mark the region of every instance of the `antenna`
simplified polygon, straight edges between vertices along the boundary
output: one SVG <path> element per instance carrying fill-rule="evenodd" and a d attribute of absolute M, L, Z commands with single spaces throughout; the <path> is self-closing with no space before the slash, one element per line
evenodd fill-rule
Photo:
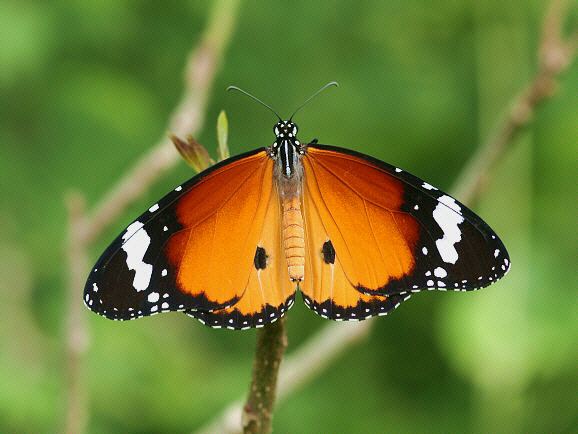
<path fill-rule="evenodd" d="M 279 121 L 283 121 L 282 120 L 281 118 L 273 108 L 256 97 L 244 90 L 236 86 L 227 86 L 227 91 L 235 90 L 240 92 L 251 98 L 267 108 L 272 112 L 278 117 Z"/>
<path fill-rule="evenodd" d="M 339 86 L 338 82 L 334 81 L 328 83 L 322 87 L 312 95 L 303 103 L 295 110 L 289 119 L 291 121 L 294 115 L 302 108 L 306 105 L 319 94 L 326 89 L 332 86 L 339 87 Z"/>

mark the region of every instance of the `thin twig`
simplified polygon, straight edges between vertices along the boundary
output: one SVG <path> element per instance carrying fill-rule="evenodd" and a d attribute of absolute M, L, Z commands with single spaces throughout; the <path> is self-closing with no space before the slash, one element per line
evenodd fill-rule
<path fill-rule="evenodd" d="M 80 237 L 80 231 L 83 223 L 85 203 L 84 198 L 79 192 L 69 193 L 66 202 L 68 213 L 68 221 L 69 227 L 67 245 L 69 271 L 68 316 L 66 349 L 67 353 L 67 410 L 65 428 L 65 433 L 81 433 L 85 431 L 87 420 L 87 398 L 82 369 L 82 359 L 88 345 L 86 328 L 80 305 L 79 294 L 79 288 L 83 288 L 88 260 L 85 246 Z"/>
<path fill-rule="evenodd" d="M 562 28 L 566 9 L 561 1 L 552 1 L 545 19 L 539 55 L 539 68 L 536 75 L 520 96 L 514 98 L 510 109 L 498 125 L 500 126 L 495 134 L 481 146 L 461 172 L 452 190 L 453 194 L 463 202 L 470 203 L 482 194 L 484 185 L 491 176 L 491 171 L 513 144 L 518 134 L 531 123 L 533 114 L 538 105 L 553 96 L 559 75 L 573 62 L 578 44 L 576 32 L 564 41 L 562 34 Z M 375 320 L 367 320 L 359 323 L 329 323 L 292 354 L 287 357 L 279 373 L 278 392 L 278 403 L 304 384 L 312 379 L 350 346 L 364 339 L 370 331 Z M 197 431 L 196 434 L 221 433 L 240 433 L 243 400 L 238 400 L 231 404 L 211 422 Z"/>
<path fill-rule="evenodd" d="M 471 202 L 474 196 L 477 196 L 487 183 L 487 174 L 500 158 L 509 144 L 513 143 L 531 122 L 536 109 L 545 101 L 553 96 L 558 86 L 558 78 L 572 62 L 575 56 L 578 43 L 578 30 L 574 32 L 567 40 L 563 39 L 562 31 L 564 19 L 568 5 L 566 1 L 555 1 L 550 4 L 548 12 L 545 17 L 538 57 L 538 72 L 525 89 L 512 101 L 506 114 L 499 124 L 497 128 L 484 145 L 480 147 L 462 171 L 455 184 L 454 195 L 464 202 Z"/>
<path fill-rule="evenodd" d="M 67 377 L 68 383 L 65 433 L 82 434 L 87 426 L 88 413 L 86 390 L 82 378 L 83 357 L 87 348 L 87 331 L 83 319 L 80 297 L 88 269 L 88 247 L 131 203 L 138 198 L 163 174 L 180 160 L 167 134 L 142 157 L 136 163 L 95 208 L 95 211 L 87 215 L 84 210 L 84 202 L 78 194 L 71 196 L 68 201 L 70 219 L 68 231 L 67 249 L 69 268 L 69 300 L 67 329 L 68 341 L 66 346 L 68 365 Z M 182 100 L 171 116 L 168 129 L 176 135 L 185 136 L 199 132 L 203 124 L 207 101 L 217 71 L 220 65 L 224 52 L 230 41 L 237 15 L 240 0 L 218 0 L 214 4 L 205 30 L 197 47 L 191 52 L 186 66 L 185 83 Z"/>
<path fill-rule="evenodd" d="M 248 397 L 243 410 L 243 430 L 245 434 L 252 434 L 271 433 L 272 415 L 277 389 L 277 379 L 279 370 L 287 344 L 284 317 L 279 320 L 265 326 L 257 331 L 257 340 L 252 379 Z"/>
<path fill-rule="evenodd" d="M 209 23 L 200 43 L 190 56 L 186 68 L 185 82 L 186 86 L 181 102 L 171 116 L 167 130 L 178 137 L 195 136 L 203 126 L 205 109 L 217 69 L 221 62 L 223 53 L 229 42 L 234 26 L 240 0 L 219 0 L 214 5 Z M 154 147 L 137 161 L 134 165 L 105 196 L 86 221 L 83 236 L 86 243 L 90 243 L 102 232 L 105 227 L 118 218 L 130 203 L 142 196 L 159 177 L 177 164 L 180 160 L 167 134 L 164 134 Z"/>
<path fill-rule="evenodd" d="M 372 319 L 357 323 L 350 322 L 336 323 L 329 323 L 316 333 L 284 360 L 279 373 L 277 396 L 277 405 L 283 401 L 295 391 L 322 372 L 326 367 L 349 347 L 366 338 L 370 331 L 373 321 Z M 238 434 L 241 430 L 242 413 L 244 401 L 240 399 L 230 404 L 211 422 L 196 431 L 195 434 L 210 434 L 214 433 L 233 434 Z"/>

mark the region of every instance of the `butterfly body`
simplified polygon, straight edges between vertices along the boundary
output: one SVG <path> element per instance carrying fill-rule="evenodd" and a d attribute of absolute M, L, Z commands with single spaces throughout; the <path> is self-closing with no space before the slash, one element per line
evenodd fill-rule
<path fill-rule="evenodd" d="M 305 152 L 297 138 L 297 125 L 290 120 L 286 121 L 279 121 L 274 128 L 276 139 L 271 148 L 269 154 L 275 162 L 274 179 L 282 205 L 282 220 L 283 242 L 290 280 L 294 282 L 302 281 L 304 277 L 305 259 L 305 242 L 304 221 L 301 208 L 302 196 L 303 168 L 301 159 Z"/>
<path fill-rule="evenodd" d="M 272 146 L 256 150 L 221 162 L 176 188 L 128 226 L 102 255 L 88 278 L 83 300 L 90 309 L 110 319 L 132 319 L 165 311 L 182 311 L 212 327 L 238 329 L 261 327 L 280 318 L 293 304 L 296 291 L 300 290 L 307 306 L 323 317 L 335 320 L 358 320 L 389 313 L 414 292 L 431 289 L 465 291 L 487 286 L 501 278 L 510 269 L 509 256 L 501 241 L 485 222 L 455 199 L 407 172 L 368 156 L 349 150 L 313 143 L 302 145 L 297 138 L 297 126 L 291 121 L 280 121 L 274 126 L 275 140 Z"/>

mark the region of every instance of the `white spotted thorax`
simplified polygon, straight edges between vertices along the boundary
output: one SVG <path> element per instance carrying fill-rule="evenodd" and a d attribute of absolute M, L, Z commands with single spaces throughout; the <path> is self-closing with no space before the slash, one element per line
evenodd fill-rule
<path fill-rule="evenodd" d="M 300 169 L 300 156 L 304 154 L 301 144 L 297 138 L 298 126 L 290 120 L 280 121 L 274 126 L 274 131 L 276 139 L 271 148 L 270 155 L 277 161 L 276 170 L 276 174 L 281 175 L 286 178 L 290 178 L 303 169 Z"/>

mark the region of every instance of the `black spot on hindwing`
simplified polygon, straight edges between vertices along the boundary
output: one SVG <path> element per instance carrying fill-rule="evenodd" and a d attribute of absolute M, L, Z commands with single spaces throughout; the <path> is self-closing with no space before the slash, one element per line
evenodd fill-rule
<path fill-rule="evenodd" d="M 328 264 L 333 264 L 335 263 L 335 259 L 336 253 L 334 248 L 330 240 L 328 240 L 323 244 L 322 249 L 323 258 L 325 263 Z"/>
<path fill-rule="evenodd" d="M 266 268 L 267 262 L 267 257 L 266 252 L 264 248 L 258 246 L 255 253 L 254 260 L 254 265 L 257 270 L 264 269 Z"/>

